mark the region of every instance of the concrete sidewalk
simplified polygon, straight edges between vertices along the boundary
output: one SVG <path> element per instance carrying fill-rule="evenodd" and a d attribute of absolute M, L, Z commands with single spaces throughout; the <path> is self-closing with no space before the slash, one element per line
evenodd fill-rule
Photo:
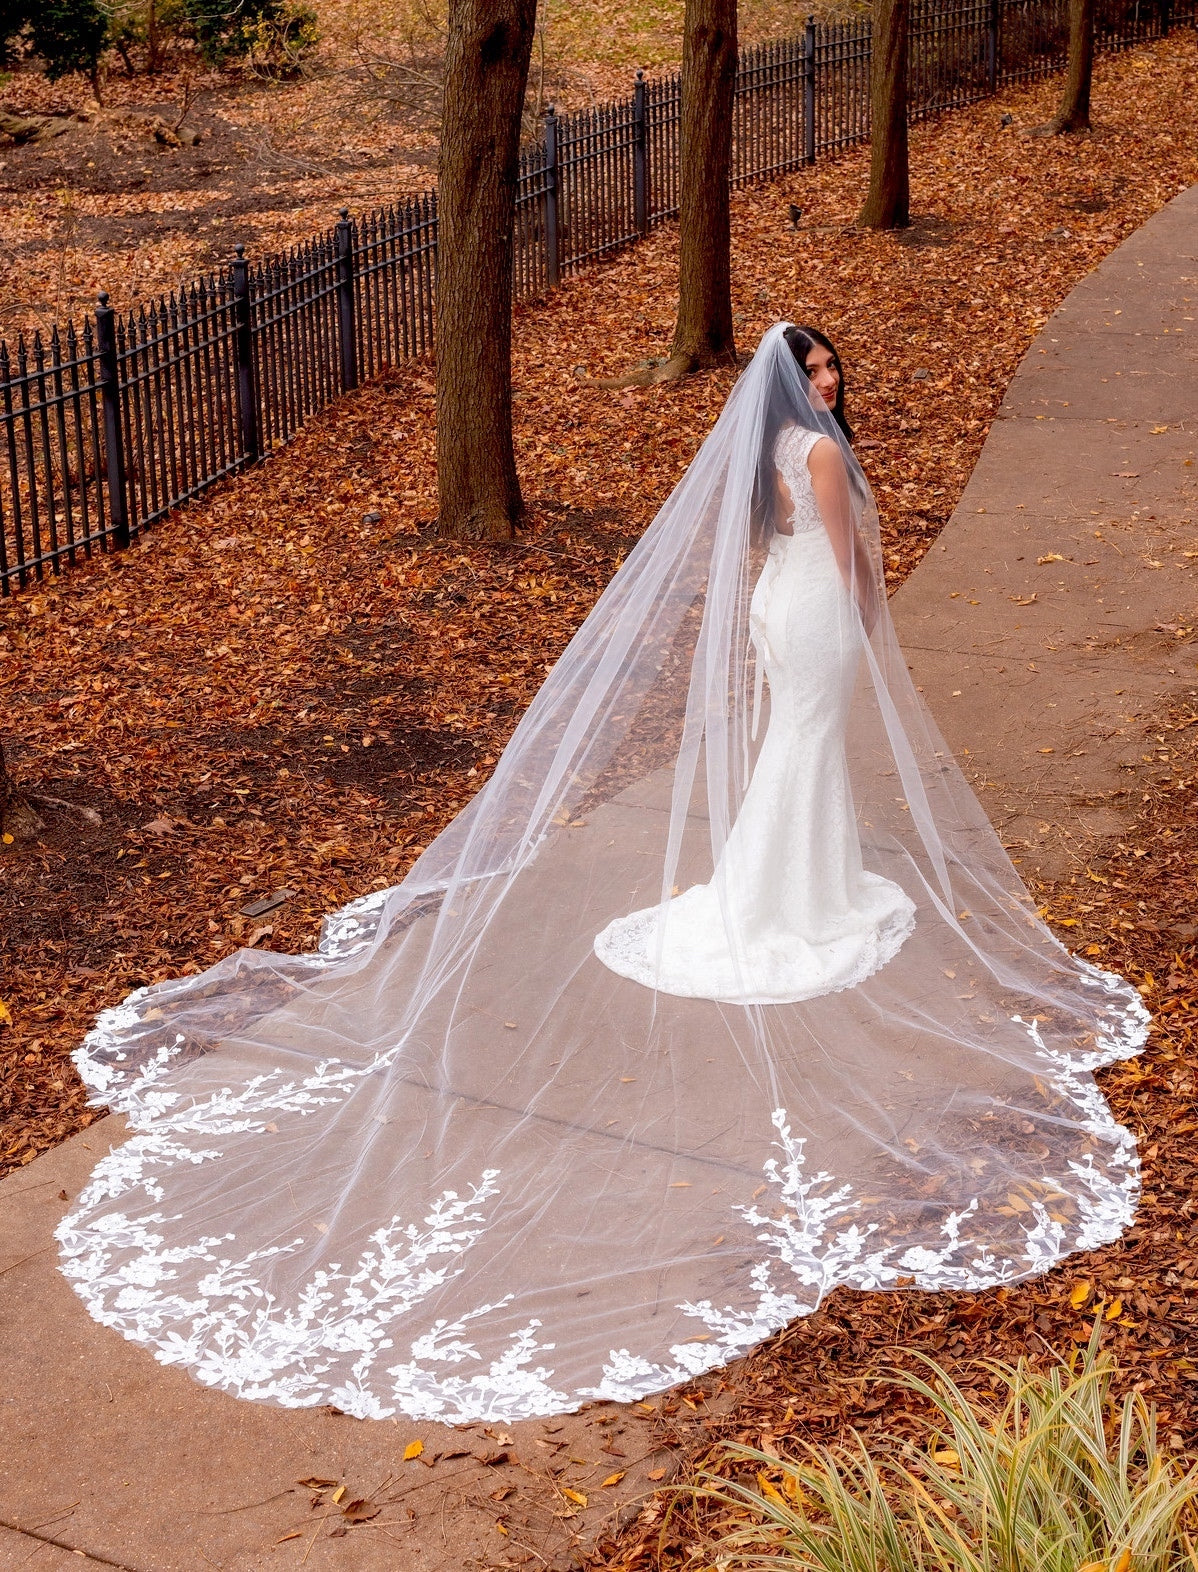
<path fill-rule="evenodd" d="M 1016 375 L 961 504 L 938 544 L 895 600 L 896 619 L 918 684 L 1024 870 L 1058 874 L 1083 861 L 1093 839 L 1119 830 L 1141 767 L 1143 718 L 1197 683 L 1190 629 L 1196 620 L 1193 566 L 1198 390 L 1198 187 L 1174 200 L 1081 284 L 1047 326 Z M 98 1158 L 120 1135 L 120 1122 L 109 1118 L 0 1183 L 0 1568 L 40 1572 L 92 1564 L 151 1572 L 212 1568 L 421 1569 L 570 1564 L 571 1549 L 653 1485 L 649 1475 L 666 1466 L 651 1413 L 603 1405 L 568 1418 L 458 1431 L 427 1423 L 354 1421 L 329 1410 L 291 1411 L 243 1402 L 205 1388 L 93 1323 L 57 1271 L 52 1229 Z M 359 1497 L 386 1503 L 377 1517 L 349 1526 L 331 1497 L 344 1484 L 340 1505 Z M 423 1456 L 403 1462 L 406 1443 L 422 1441 Z"/>
<path fill-rule="evenodd" d="M 1093 841 L 1119 830 L 1146 759 L 1141 745 L 1144 717 L 1198 686 L 1193 632 L 1198 612 L 1198 187 L 1170 202 L 1077 287 L 1041 332 L 1011 383 L 964 495 L 945 532 L 893 602 L 898 632 L 917 682 L 1022 871 L 1058 877 L 1083 866 Z"/>

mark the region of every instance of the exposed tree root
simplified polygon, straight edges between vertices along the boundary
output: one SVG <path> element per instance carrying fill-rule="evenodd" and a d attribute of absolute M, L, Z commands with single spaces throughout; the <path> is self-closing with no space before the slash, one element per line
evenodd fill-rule
<path fill-rule="evenodd" d="M 29 792 L 24 798 L 27 803 L 44 810 L 63 812 L 94 826 L 99 826 L 103 822 L 100 814 L 92 808 L 53 797 Z"/>
<path fill-rule="evenodd" d="M 1092 129 L 1089 118 L 1068 117 L 1056 116 L 1049 122 L 1030 128 L 1027 134 L 1032 136 L 1043 137 L 1067 134 L 1089 134 Z"/>
<path fill-rule="evenodd" d="M 628 371 L 611 378 L 581 378 L 582 385 L 609 389 L 618 389 L 630 387 L 644 387 L 680 379 L 701 369 L 699 360 L 696 356 L 675 354 L 663 360 L 643 360 Z"/>

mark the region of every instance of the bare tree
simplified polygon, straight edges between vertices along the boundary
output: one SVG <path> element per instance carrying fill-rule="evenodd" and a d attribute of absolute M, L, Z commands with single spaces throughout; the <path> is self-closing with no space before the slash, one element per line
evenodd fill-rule
<path fill-rule="evenodd" d="M 735 361 L 730 274 L 730 189 L 733 103 L 738 57 L 736 0 L 687 0 L 685 9 L 681 101 L 681 160 L 679 198 L 680 278 L 679 308 L 669 364 L 677 367 L 675 374 Z"/>
<path fill-rule="evenodd" d="M 512 441 L 511 342 L 513 235 L 521 124 L 535 25 L 535 0 L 450 0 L 438 203 L 439 223 L 437 311 L 437 451 L 440 534 L 461 539 L 510 539 L 523 510 Z"/>
<path fill-rule="evenodd" d="M 1094 30 L 1094 0 L 1069 0 L 1069 37 L 1067 71 L 1061 103 L 1056 116 L 1045 126 L 1037 129 L 1044 134 L 1072 133 L 1090 130 L 1090 108 L 1092 73 L 1095 43 Z"/>
<path fill-rule="evenodd" d="M 95 826 L 101 825 L 101 817 L 94 809 L 57 798 L 22 789 L 8 772 L 2 740 L 0 743 L 0 834 L 4 842 L 30 840 L 46 825 L 37 810 L 60 812 L 76 820 Z"/>
<path fill-rule="evenodd" d="M 907 115 L 910 0 L 874 0 L 871 55 L 871 161 L 869 190 L 858 220 L 858 226 L 879 229 L 905 228 L 910 223 L 909 166 Z"/>
<path fill-rule="evenodd" d="M 27 839 L 41 827 L 41 821 L 27 795 L 21 791 L 8 772 L 2 742 L 0 742 L 0 833 L 6 841 Z"/>
<path fill-rule="evenodd" d="M 738 57 L 736 0 L 686 0 L 681 88 L 681 161 L 679 191 L 679 228 L 680 250 L 679 306 L 669 358 L 645 362 L 619 376 L 594 380 L 593 385 L 608 387 L 645 386 L 682 377 L 698 369 L 735 362 L 730 273 L 730 188 L 733 106 Z"/>

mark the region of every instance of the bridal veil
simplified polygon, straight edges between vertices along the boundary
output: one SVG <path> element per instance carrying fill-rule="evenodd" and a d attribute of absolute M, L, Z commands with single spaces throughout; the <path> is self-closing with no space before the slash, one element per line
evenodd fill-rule
<path fill-rule="evenodd" d="M 228 1393 L 295 1406 L 330 1404 L 353 1415 L 512 1419 L 649 1394 L 726 1362 L 818 1303 L 833 1286 L 962 1290 L 1015 1281 L 1116 1237 L 1133 1215 L 1139 1182 L 1134 1140 L 1114 1119 L 1090 1072 L 1141 1047 L 1147 1016 L 1133 987 L 1069 954 L 1047 930 L 912 685 L 882 597 L 877 520 L 869 487 L 830 415 L 818 408 L 778 326 L 768 332 L 700 452 L 545 681 L 486 784 L 395 887 L 363 897 L 327 920 L 317 952 L 296 956 L 240 950 L 203 974 L 144 988 L 102 1016 L 76 1058 L 95 1100 L 129 1116 L 129 1137 L 101 1162 L 59 1231 L 63 1269 L 94 1318 Z M 690 996 L 620 974 L 595 954 L 596 936 L 627 914 L 663 909 L 695 885 L 729 898 L 718 871 L 772 727 L 752 598 L 769 563 L 774 445 L 791 428 L 839 442 L 854 550 L 838 559 L 850 610 L 830 624 L 852 647 L 837 735 L 863 869 L 901 903 L 904 928 L 886 957 L 854 984 L 786 1003 Z"/>

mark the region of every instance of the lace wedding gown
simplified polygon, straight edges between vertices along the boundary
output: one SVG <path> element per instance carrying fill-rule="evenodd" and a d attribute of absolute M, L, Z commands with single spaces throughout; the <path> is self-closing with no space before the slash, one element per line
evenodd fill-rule
<path fill-rule="evenodd" d="M 595 938 L 596 955 L 616 973 L 669 994 L 750 1003 L 793 1003 L 857 985 L 891 960 L 913 928 L 915 907 L 895 882 L 864 870 L 845 751 L 845 730 L 858 671 L 863 630 L 816 502 L 807 458 L 821 434 L 790 425 L 777 439 L 773 458 L 792 498 L 791 533 L 772 531 L 767 561 L 754 591 L 749 614 L 753 645 L 769 686 L 771 719 L 746 795 L 710 882 L 693 886 L 671 901 L 615 919 Z"/>

